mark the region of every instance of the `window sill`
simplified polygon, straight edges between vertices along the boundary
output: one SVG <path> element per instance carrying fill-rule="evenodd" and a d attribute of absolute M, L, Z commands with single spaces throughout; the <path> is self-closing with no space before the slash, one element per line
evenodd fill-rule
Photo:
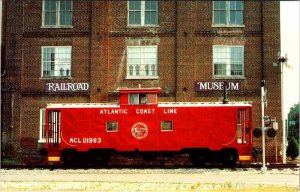
<path fill-rule="evenodd" d="M 47 77 L 41 77 L 38 79 L 43 80 L 70 80 L 74 78 L 70 77 L 65 77 L 53 76 L 49 76 Z"/>
<path fill-rule="evenodd" d="M 127 76 L 126 79 L 131 80 L 155 80 L 159 78 L 158 76 Z"/>
<path fill-rule="evenodd" d="M 230 25 L 216 24 L 212 24 L 212 26 L 210 27 L 217 28 L 243 28 L 246 26 L 244 25 Z"/>
<path fill-rule="evenodd" d="M 40 139 L 39 138 L 38 143 L 46 143 L 46 140 L 44 139 Z"/>
<path fill-rule="evenodd" d="M 127 25 L 127 28 L 159 28 L 159 25 Z"/>
<path fill-rule="evenodd" d="M 65 25 L 59 25 L 55 26 L 41 26 L 41 28 L 52 29 L 59 29 L 63 28 L 68 29 L 73 29 L 73 26 Z"/>
<path fill-rule="evenodd" d="M 232 80 L 244 80 L 247 78 L 244 76 L 213 76 L 212 79 L 220 80 L 224 79 L 225 81 L 225 79 Z"/>

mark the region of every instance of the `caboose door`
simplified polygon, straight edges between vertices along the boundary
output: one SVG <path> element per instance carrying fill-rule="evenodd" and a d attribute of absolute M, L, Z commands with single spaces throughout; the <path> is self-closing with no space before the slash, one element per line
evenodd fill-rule
<path fill-rule="evenodd" d="M 61 112 L 59 111 L 49 111 L 48 116 L 48 128 L 46 134 L 46 141 L 49 145 L 51 147 L 58 147 L 60 142 L 60 137 L 61 119 Z"/>
<path fill-rule="evenodd" d="M 237 113 L 237 143 L 240 144 L 248 144 L 250 141 L 250 114 L 249 109 L 239 109 Z"/>

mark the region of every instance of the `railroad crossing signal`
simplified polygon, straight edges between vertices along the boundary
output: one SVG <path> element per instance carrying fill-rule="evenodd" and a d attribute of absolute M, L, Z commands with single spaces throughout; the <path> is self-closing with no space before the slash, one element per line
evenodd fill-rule
<path fill-rule="evenodd" d="M 260 138 L 262 135 L 262 128 L 264 132 L 265 130 L 266 132 L 266 133 L 269 138 L 273 138 L 277 135 L 278 123 L 277 124 L 276 119 L 274 120 L 272 120 L 270 116 L 264 116 L 264 123 L 265 127 L 261 128 L 262 127 L 256 128 L 254 128 L 252 132 L 252 135 L 257 138 Z"/>

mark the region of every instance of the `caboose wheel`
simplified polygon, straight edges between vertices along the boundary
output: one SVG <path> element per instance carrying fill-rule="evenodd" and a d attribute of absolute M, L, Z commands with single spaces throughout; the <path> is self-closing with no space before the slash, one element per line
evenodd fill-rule
<path fill-rule="evenodd" d="M 238 154 L 236 149 L 222 149 L 221 154 L 222 162 L 223 166 L 227 167 L 231 167 L 235 166 L 238 158 Z"/>
<path fill-rule="evenodd" d="M 105 165 L 109 163 L 111 155 L 111 153 L 99 150 L 89 150 L 88 155 L 89 153 L 88 157 L 90 162 L 95 165 Z"/>
<path fill-rule="evenodd" d="M 65 165 L 75 165 L 77 162 L 77 151 L 74 149 L 66 149 L 68 150 L 63 150 L 62 153 L 61 158 L 62 156 L 62 160 Z"/>
<path fill-rule="evenodd" d="M 143 160 L 148 161 L 153 161 L 157 160 L 157 154 L 153 153 L 143 153 L 142 156 Z"/>
<path fill-rule="evenodd" d="M 92 159 L 92 163 L 95 165 L 104 165 L 108 164 L 108 163 L 110 160 L 110 155 L 106 154 L 99 155 L 99 154 L 93 157 L 95 158 Z"/>
<path fill-rule="evenodd" d="M 210 151 L 208 150 L 198 150 L 200 151 L 196 151 L 190 154 L 189 158 L 191 163 L 195 166 L 202 166 L 206 164 L 207 163 L 208 163 L 210 156 Z"/>

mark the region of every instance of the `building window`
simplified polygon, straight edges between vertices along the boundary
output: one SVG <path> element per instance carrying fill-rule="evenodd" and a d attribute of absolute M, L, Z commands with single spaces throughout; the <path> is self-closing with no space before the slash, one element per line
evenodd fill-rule
<path fill-rule="evenodd" d="M 43 0 L 43 26 L 50 27 L 66 27 L 72 26 L 73 6 L 73 0 Z"/>
<path fill-rule="evenodd" d="M 228 76 L 235 77 L 243 77 L 244 75 L 244 47 L 242 46 L 213 46 L 213 73 L 215 77 L 223 77 L 221 76 L 228 77 Z"/>
<path fill-rule="evenodd" d="M 68 46 L 64 47 L 42 47 L 42 77 L 71 77 L 71 50 L 72 48 Z"/>
<path fill-rule="evenodd" d="M 173 122 L 171 121 L 161 121 L 161 131 L 173 131 Z"/>
<path fill-rule="evenodd" d="M 144 1 L 140 0 L 129 0 L 128 3 L 128 25 L 132 26 L 141 26 L 158 25 L 158 14 L 157 7 L 158 9 L 158 4 L 156 0 L 148 0 Z"/>
<path fill-rule="evenodd" d="M 244 24 L 243 17 L 243 1 L 214 1 L 213 22 L 214 25 L 231 26 L 240 26 Z"/>
<path fill-rule="evenodd" d="M 109 132 L 118 132 L 118 122 L 107 122 L 106 131 Z"/>
<path fill-rule="evenodd" d="M 40 109 L 40 116 L 39 131 L 39 141 L 37 141 L 42 143 L 46 141 L 46 120 L 45 109 L 43 108 L 44 109 Z"/>
<path fill-rule="evenodd" d="M 157 68 L 157 46 L 127 46 L 127 78 L 130 79 L 149 79 L 158 78 Z"/>

